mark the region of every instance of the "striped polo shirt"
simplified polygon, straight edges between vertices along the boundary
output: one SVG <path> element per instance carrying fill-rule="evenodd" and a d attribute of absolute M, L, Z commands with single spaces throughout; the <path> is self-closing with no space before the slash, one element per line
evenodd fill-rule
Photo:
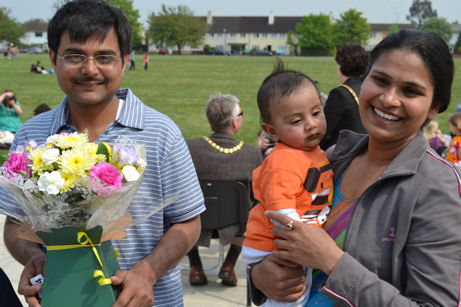
<path fill-rule="evenodd" d="M 121 89 L 116 94 L 117 98 L 125 100 L 115 121 L 107 126 L 105 130 L 96 141 L 114 143 L 118 136 L 126 136 L 136 143 L 145 144 L 147 166 L 140 186 L 129 208 L 134 221 L 142 219 L 156 207 L 160 207 L 164 200 L 172 197 L 176 199 L 173 203 L 134 226 L 126 229 L 127 235 L 124 239 L 111 241 L 120 255 L 119 264 L 123 270 L 130 269 L 153 250 L 169 228 L 171 224 L 186 221 L 198 215 L 205 210 L 202 194 L 188 149 L 179 129 L 169 117 L 155 110 L 144 105 L 129 89 Z M 45 143 L 48 136 L 62 132 L 72 132 L 77 130 L 66 122 L 69 109 L 67 97 L 54 109 L 38 115 L 26 122 L 16 134 L 12 147 L 12 151 L 27 140 L 34 140 L 39 144 Z M 163 276 L 158 280 L 153 289 L 155 302 L 155 306 L 183 306 L 181 278 L 179 266 L 175 265 Z M 0 193 L 0 213 L 15 216 L 14 211 L 21 217 L 21 212 L 5 193 Z"/>

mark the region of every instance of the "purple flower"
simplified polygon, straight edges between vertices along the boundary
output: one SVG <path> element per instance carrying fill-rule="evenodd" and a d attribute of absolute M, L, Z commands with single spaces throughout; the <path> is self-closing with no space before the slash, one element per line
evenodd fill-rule
<path fill-rule="evenodd" d="M 119 156 L 120 159 L 123 163 L 131 165 L 137 162 L 138 158 L 139 159 L 137 155 L 136 156 L 135 148 L 128 148 L 121 146 L 117 146 L 117 149 Z"/>

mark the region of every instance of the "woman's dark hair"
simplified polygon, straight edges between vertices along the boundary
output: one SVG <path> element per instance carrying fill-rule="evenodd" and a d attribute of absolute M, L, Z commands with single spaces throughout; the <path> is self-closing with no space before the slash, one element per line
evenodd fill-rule
<path fill-rule="evenodd" d="M 99 0 L 75 0 L 67 3 L 59 9 L 49 23 L 48 28 L 48 46 L 55 54 L 55 62 L 62 34 L 67 30 L 71 41 L 80 42 L 84 42 L 90 37 L 94 35 L 102 42 L 106 37 L 111 28 L 114 27 L 117 36 L 121 54 L 122 66 L 126 55 L 130 53 L 131 47 L 132 31 L 129 22 L 119 9 L 108 5 L 105 1 Z"/>
<path fill-rule="evenodd" d="M 451 89 L 454 73 L 454 66 L 452 57 L 449 48 L 444 40 L 435 34 L 419 30 L 401 30 L 388 36 L 384 39 L 372 50 L 370 60 L 368 71 L 369 72 L 374 63 L 385 53 L 399 49 L 405 49 L 418 55 L 423 61 L 430 72 L 432 77 L 434 89 L 434 93 L 431 108 L 439 107 L 439 113 L 443 112 L 448 108 L 451 96 Z"/>
<path fill-rule="evenodd" d="M 338 65 L 340 65 L 340 70 L 343 75 L 349 77 L 362 77 L 366 74 L 368 66 L 369 59 L 369 55 L 362 46 L 358 45 L 353 45 L 345 44 L 337 50 L 335 59 Z"/>
<path fill-rule="evenodd" d="M 270 105 L 273 101 L 283 97 L 288 96 L 296 90 L 306 81 L 312 84 L 316 91 L 320 101 L 321 99 L 319 90 L 315 81 L 302 72 L 292 70 L 288 70 L 282 60 L 275 58 L 274 67 L 272 73 L 265 78 L 260 87 L 257 94 L 257 99 L 258 107 L 260 112 L 261 120 L 266 123 L 271 123 Z"/>
<path fill-rule="evenodd" d="M 6 93 L 9 92 L 13 93 L 13 96 L 9 97 L 5 97 L 2 102 L 6 107 L 7 105 L 7 101 L 8 103 L 11 99 L 12 100 L 16 101 L 16 98 L 13 91 L 9 89 L 7 89 L 2 93 Z"/>

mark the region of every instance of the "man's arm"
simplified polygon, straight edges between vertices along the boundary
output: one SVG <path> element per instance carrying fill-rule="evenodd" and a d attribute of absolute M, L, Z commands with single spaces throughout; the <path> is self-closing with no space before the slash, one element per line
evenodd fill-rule
<path fill-rule="evenodd" d="M 19 262 L 25 266 L 20 278 L 18 289 L 19 293 L 25 296 L 26 302 L 31 306 L 40 306 L 39 302 L 36 295 L 41 288 L 40 284 L 32 286 L 29 279 L 39 274 L 44 274 L 45 254 L 40 245 L 36 243 L 22 239 L 19 235 L 21 231 L 19 224 L 15 222 L 12 218 L 8 217 L 7 216 L 4 227 L 4 242 L 12 256 Z"/>
<path fill-rule="evenodd" d="M 185 255 L 193 246 L 196 242 L 200 233 L 201 226 L 200 221 L 200 215 L 184 222 L 173 224 L 153 251 L 137 264 L 130 271 L 118 271 L 112 279 L 113 285 L 122 285 L 122 291 L 116 302 L 113 306 L 152 306 L 154 301 L 152 287 L 157 281 L 163 275 Z"/>

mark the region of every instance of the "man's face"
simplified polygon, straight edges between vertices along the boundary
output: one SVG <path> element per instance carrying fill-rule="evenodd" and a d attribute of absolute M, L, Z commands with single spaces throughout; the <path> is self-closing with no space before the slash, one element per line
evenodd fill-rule
<path fill-rule="evenodd" d="M 125 64 L 122 64 L 120 48 L 118 42 L 115 30 L 111 28 L 106 37 L 102 42 L 94 36 L 89 37 L 84 43 L 76 42 L 72 42 L 67 31 L 62 34 L 60 43 L 57 54 L 50 50 L 49 54 L 61 89 L 66 93 L 71 104 L 94 105 L 102 103 L 108 103 L 116 99 L 115 92 L 119 89 L 125 69 Z M 70 65 L 66 63 L 62 57 L 69 54 L 82 55 L 89 57 L 86 62 L 78 65 Z M 116 60 L 112 65 L 101 65 L 97 64 L 93 57 L 103 55 L 114 56 Z"/>

